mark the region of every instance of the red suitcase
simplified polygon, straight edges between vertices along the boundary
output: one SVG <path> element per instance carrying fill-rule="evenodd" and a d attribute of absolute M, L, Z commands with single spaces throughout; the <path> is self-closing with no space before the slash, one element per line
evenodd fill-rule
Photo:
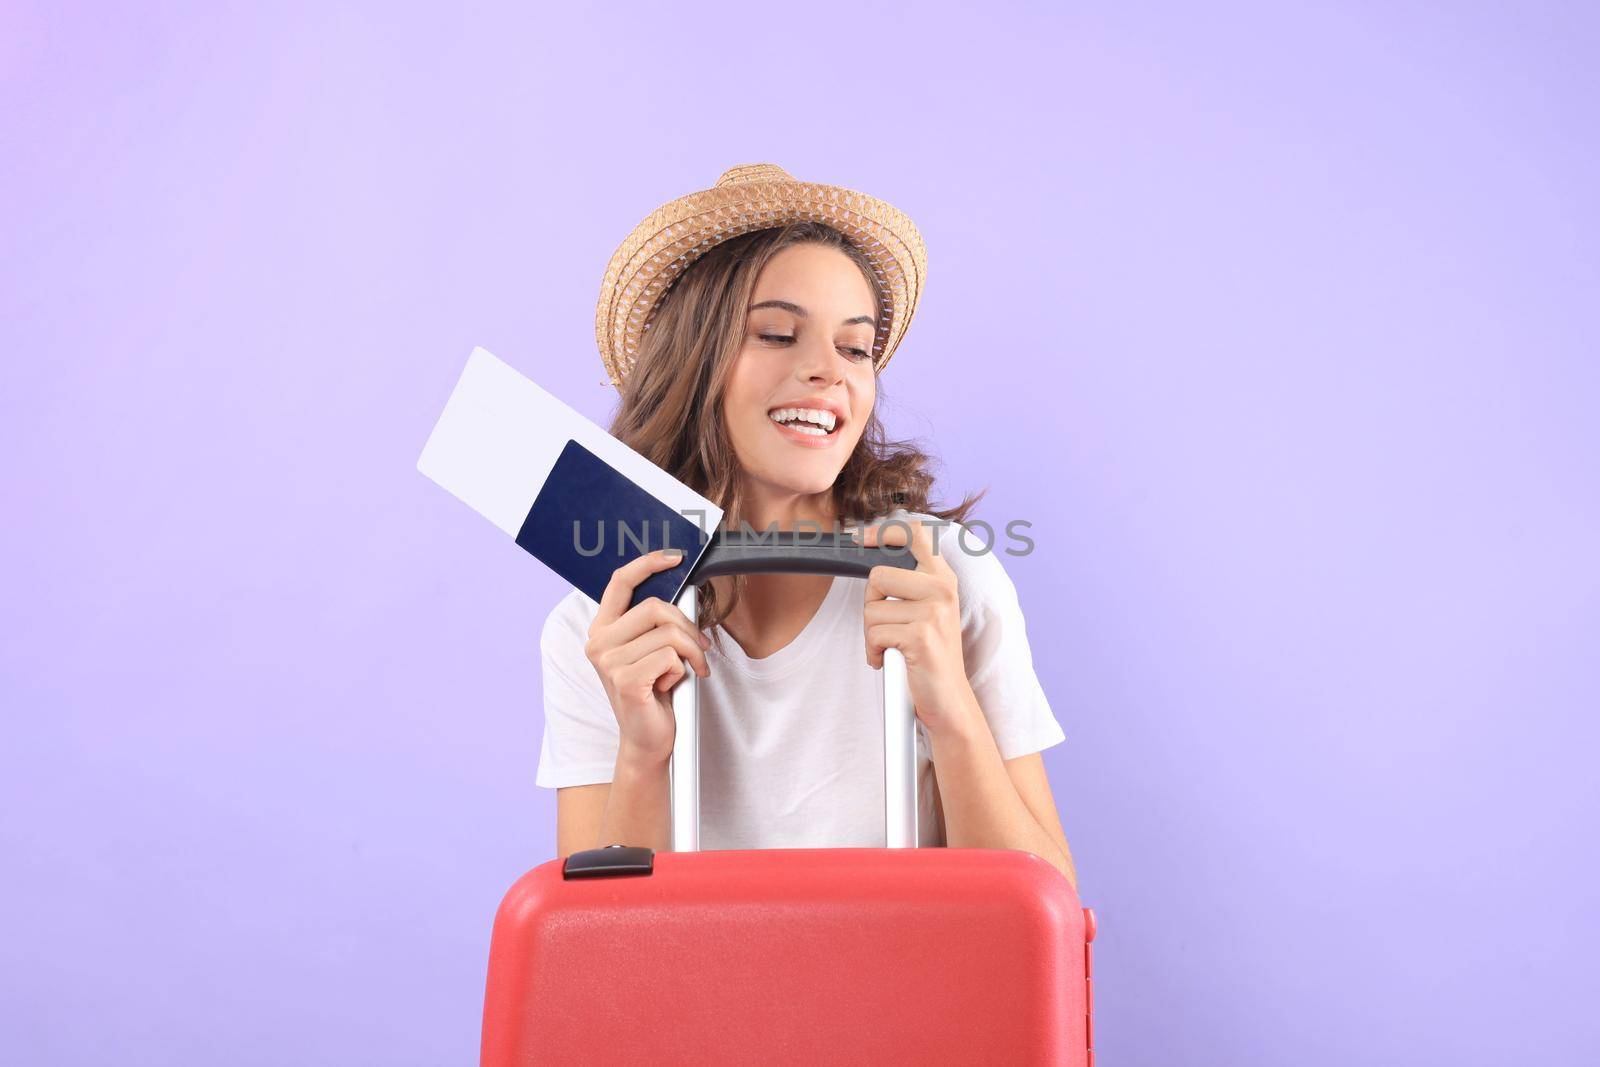
<path fill-rule="evenodd" d="M 671 764 L 673 852 L 614 845 L 547 862 L 521 877 L 506 895 L 494 920 L 480 1053 L 483 1067 L 546 1064 L 933 1064 L 1092 1065 L 1090 951 L 1095 921 L 1061 873 L 1041 858 L 1015 849 L 916 848 L 915 725 L 902 658 L 891 648 L 884 658 L 887 847 L 698 851 L 698 696 L 692 670 L 673 692 L 678 736 Z M 789 534 L 751 540 L 725 534 L 706 552 L 678 604 L 693 619 L 697 585 L 718 574 L 779 570 L 863 576 L 879 563 L 915 567 L 907 551 L 865 548 L 827 536 L 804 542 Z"/>

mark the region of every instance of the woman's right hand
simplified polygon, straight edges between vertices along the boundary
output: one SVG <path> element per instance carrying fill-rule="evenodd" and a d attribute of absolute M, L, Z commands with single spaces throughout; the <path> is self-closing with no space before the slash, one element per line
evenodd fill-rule
<path fill-rule="evenodd" d="M 603 593 L 596 616 L 589 629 L 584 652 L 601 679 L 620 727 L 620 754 L 647 762 L 665 763 L 671 756 L 676 731 L 670 689 L 684 675 L 683 660 L 688 660 L 699 677 L 710 674 L 705 652 L 710 643 L 677 606 L 652 596 L 629 608 L 636 587 L 651 575 L 682 563 L 681 550 L 663 550 L 643 555 L 616 569 Z"/>

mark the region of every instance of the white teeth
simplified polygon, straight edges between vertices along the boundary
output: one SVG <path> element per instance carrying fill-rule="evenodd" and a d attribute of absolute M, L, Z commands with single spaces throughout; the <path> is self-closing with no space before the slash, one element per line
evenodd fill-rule
<path fill-rule="evenodd" d="M 807 433 L 825 435 L 833 430 L 836 424 L 836 417 L 832 412 L 821 409 L 799 408 L 782 408 L 773 410 L 768 414 L 772 420 L 781 424 L 796 423 L 791 428 Z M 821 429 L 815 429 L 806 423 L 813 424 Z"/>
<path fill-rule="evenodd" d="M 793 430 L 807 435 L 820 436 L 827 436 L 828 432 L 822 428 L 803 424 L 795 424 L 788 427 Z"/>

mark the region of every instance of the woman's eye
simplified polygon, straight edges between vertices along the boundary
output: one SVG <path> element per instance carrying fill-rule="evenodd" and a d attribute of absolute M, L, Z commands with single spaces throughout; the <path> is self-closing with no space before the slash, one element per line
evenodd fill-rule
<path fill-rule="evenodd" d="M 791 335 L 758 334 L 758 339 L 767 342 L 785 344 L 795 341 L 795 337 Z M 841 346 L 841 350 L 847 353 L 857 361 L 869 359 L 871 354 L 869 351 L 856 347 Z"/>

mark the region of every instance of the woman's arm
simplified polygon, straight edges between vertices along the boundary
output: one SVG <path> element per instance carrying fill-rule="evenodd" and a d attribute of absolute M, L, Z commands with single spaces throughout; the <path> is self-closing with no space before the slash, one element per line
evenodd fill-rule
<path fill-rule="evenodd" d="M 649 847 L 659 851 L 668 851 L 672 848 L 669 772 L 669 761 L 635 756 L 625 744 L 620 748 L 601 824 L 599 847 L 614 843 Z"/>
<path fill-rule="evenodd" d="M 557 849 L 563 857 L 575 851 L 615 844 L 650 847 L 660 852 L 671 849 L 669 767 L 676 729 L 671 692 L 674 684 L 686 674 L 685 659 L 698 677 L 710 673 L 704 654 L 709 642 L 676 606 L 653 596 L 629 607 L 635 588 L 649 575 L 682 563 L 682 550 L 665 549 L 639 557 L 614 570 L 586 634 L 583 650 L 615 719 L 617 744 L 611 781 L 559 790 L 557 806 Z M 572 673 L 564 661 L 575 659 L 569 645 L 543 640 L 547 683 Z M 600 702 L 585 690 L 584 707 L 593 707 Z M 574 636 L 563 630 L 567 643 Z"/>
<path fill-rule="evenodd" d="M 964 718 L 967 727 L 930 735 L 935 773 L 946 825 L 948 847 L 1011 848 L 1031 852 L 1057 867 L 1076 889 L 1076 873 L 1040 755 L 1036 753 L 1003 761 L 995 741 L 974 699 L 974 715 Z"/>
<path fill-rule="evenodd" d="M 557 792 L 557 858 L 564 858 L 573 852 L 616 844 L 644 846 L 663 852 L 671 849 L 671 825 L 668 764 L 632 757 L 628 752 L 620 749 L 611 782 L 561 788 Z"/>
<path fill-rule="evenodd" d="M 960 589 L 957 574 L 938 550 L 927 525 L 920 520 L 891 522 L 862 529 L 863 544 L 909 544 L 918 564 L 915 572 L 879 565 L 870 572 L 864 611 L 868 664 L 880 668 L 884 649 L 898 647 L 905 659 L 908 684 L 919 718 L 927 729 L 945 817 L 948 846 L 1013 848 L 1031 852 L 1057 867 L 1076 889 L 1076 874 L 1038 753 L 1005 762 L 967 673 L 964 660 Z"/>
<path fill-rule="evenodd" d="M 610 782 L 604 782 L 557 788 L 557 859 L 564 859 L 575 852 L 597 847 L 610 788 Z"/>

